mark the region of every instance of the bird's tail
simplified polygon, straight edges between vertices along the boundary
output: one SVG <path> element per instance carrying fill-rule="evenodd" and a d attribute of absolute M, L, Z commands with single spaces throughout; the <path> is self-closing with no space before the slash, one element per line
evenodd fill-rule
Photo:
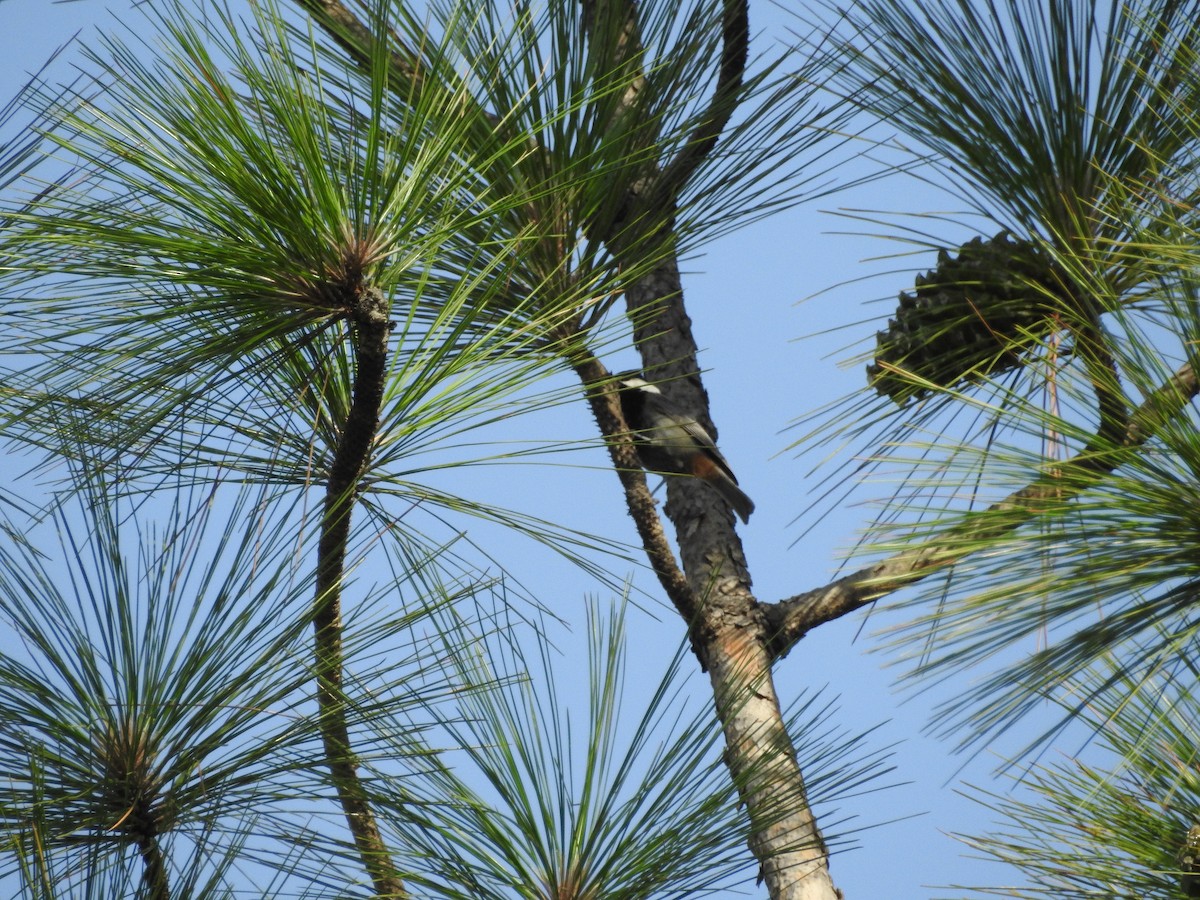
<path fill-rule="evenodd" d="M 724 473 L 720 473 L 713 477 L 705 478 L 706 482 L 713 486 L 723 498 L 733 509 L 744 523 L 748 523 L 749 517 L 755 508 L 755 504 L 740 488 L 733 480 L 724 475 Z"/>

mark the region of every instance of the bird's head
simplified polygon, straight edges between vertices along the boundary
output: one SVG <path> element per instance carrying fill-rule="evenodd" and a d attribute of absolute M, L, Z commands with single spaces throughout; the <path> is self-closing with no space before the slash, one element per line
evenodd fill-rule
<path fill-rule="evenodd" d="M 633 371 L 629 372 L 619 373 L 616 377 L 618 388 L 623 391 L 640 391 L 653 394 L 662 394 L 657 386 L 646 381 L 639 372 Z"/>

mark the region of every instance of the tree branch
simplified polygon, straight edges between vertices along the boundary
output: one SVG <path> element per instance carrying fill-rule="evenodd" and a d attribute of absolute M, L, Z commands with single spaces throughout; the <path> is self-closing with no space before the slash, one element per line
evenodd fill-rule
<path fill-rule="evenodd" d="M 679 568 L 658 515 L 643 472 L 609 372 L 597 358 L 590 354 L 583 354 L 573 360 L 572 365 L 587 392 L 587 398 L 625 492 L 627 506 L 652 568 L 669 599 L 686 622 L 694 622 L 697 612 L 696 598 L 685 576 Z"/>
<path fill-rule="evenodd" d="M 1200 393 L 1200 379 L 1192 363 L 1187 363 L 1143 402 L 1129 418 L 1118 444 L 1097 437 L 1075 457 L 980 513 L 928 541 L 925 545 L 904 551 L 816 589 L 762 607 L 772 630 L 771 650 L 775 659 L 781 658 L 811 629 L 845 615 L 945 568 L 970 555 L 980 542 L 1013 531 L 1051 503 L 1058 505 L 1082 492 L 1104 475 L 1112 472 Z M 1101 431 L 1109 426 L 1102 420 Z"/>
<path fill-rule="evenodd" d="M 705 113 L 700 117 L 676 158 L 645 177 L 638 175 L 628 180 L 609 229 L 622 227 L 632 222 L 664 223 L 671 220 L 663 211 L 673 211 L 678 196 L 699 166 L 713 149 L 737 106 L 749 52 L 748 0 L 724 0 L 722 20 L 722 49 L 713 96 Z M 628 83 L 621 107 L 613 116 L 617 120 L 636 105 L 646 79 L 644 72 L 632 70 L 642 54 L 636 3 L 631 1 L 582 0 L 584 29 L 592 38 L 592 51 L 609 54 L 600 71 L 627 69 Z M 613 245 L 630 237 L 611 233 L 601 236 Z"/>
<path fill-rule="evenodd" d="M 731 511 L 709 487 L 693 478 L 666 478 L 669 498 L 664 510 L 672 520 L 684 571 L 698 604 L 697 617 L 687 620 L 690 638 L 703 668 L 707 668 L 726 743 L 725 761 L 745 803 L 751 826 L 748 840 L 773 900 L 831 900 L 838 896 L 828 871 L 828 852 L 807 797 L 805 783 L 793 743 L 787 733 L 772 675 L 768 624 L 751 589 L 751 578 Z M 628 288 L 627 303 L 644 369 L 653 375 L 672 403 L 710 427 L 709 403 L 696 366 L 696 344 L 683 303 L 678 265 L 672 256 Z"/>
<path fill-rule="evenodd" d="M 137 847 L 144 864 L 143 883 L 147 900 L 170 900 L 171 896 L 165 857 L 159 839 L 159 834 L 152 826 L 147 832 L 138 834 Z"/>
<path fill-rule="evenodd" d="M 738 94 L 742 87 L 749 50 L 749 23 L 748 0 L 726 0 L 723 4 L 722 31 L 722 53 L 717 75 L 717 83 L 707 111 L 698 123 L 678 156 L 660 173 L 650 194 L 652 198 L 668 197 L 674 201 L 703 161 L 713 149 L 738 104 Z"/>
<path fill-rule="evenodd" d="M 375 33 L 340 0 L 296 0 L 297 4 L 310 15 L 316 22 L 348 55 L 360 68 L 369 72 L 377 50 Z M 391 51 L 388 56 L 392 70 L 408 84 L 419 87 L 423 74 L 418 55 L 409 48 L 403 48 L 403 53 Z"/>
<path fill-rule="evenodd" d="M 672 584 L 663 583 L 685 620 L 694 651 L 709 676 L 726 743 L 725 761 L 744 801 L 751 826 L 748 841 L 773 900 L 831 900 L 838 896 L 828 872 L 828 852 L 808 800 L 804 780 L 774 686 L 766 622 L 750 589 L 751 579 L 730 511 L 708 487 L 690 478 L 668 478 L 666 513 L 674 524 L 687 585 L 676 585 L 677 572 L 672 565 Z M 659 381 L 673 404 L 696 418 L 716 437 L 696 359 L 697 347 L 683 301 L 678 263 L 668 249 L 658 264 L 626 289 L 627 310 L 644 371 Z M 746 23 L 744 2 L 727 0 L 724 28 L 725 47 L 717 92 L 710 113 L 675 163 L 644 180 L 635 172 L 621 189 L 626 213 L 607 223 L 610 232 L 599 236 L 630 268 L 644 262 L 647 252 L 662 252 L 658 240 L 648 244 L 633 235 L 614 233 L 628 221 L 643 221 L 638 204 L 652 211 L 646 221 L 669 225 L 676 195 L 712 147 L 735 107 L 745 60 Z M 597 69 L 610 72 L 641 45 L 636 23 L 634 0 L 584 0 L 585 21 L 621 24 L 621 39 L 608 49 L 620 56 Z M 653 508 L 638 509 L 640 492 L 626 488 L 631 512 L 641 531 L 643 514 L 654 521 L 653 540 L 665 540 Z M 593 409 L 607 437 L 626 426 L 594 397 Z M 637 462 L 631 446 L 622 438 L 624 461 L 613 455 L 619 470 Z M 647 551 L 657 572 L 657 545 L 647 543 Z M 586 383 L 594 383 L 602 368 L 591 376 L 581 373 Z M 635 92 L 626 95 L 626 103 L 637 103 Z M 644 492 L 644 480 L 638 471 L 637 483 Z M 618 406 L 610 393 L 603 402 Z M 604 422 L 605 414 L 623 424 Z M 647 183 L 659 189 L 640 192 Z"/>
<path fill-rule="evenodd" d="M 357 850 L 379 898 L 400 899 L 409 897 L 382 838 L 372 806 L 358 772 L 358 765 L 350 740 L 343 686 L 344 656 L 342 634 L 341 598 L 352 512 L 377 431 L 384 392 L 389 327 L 386 300 L 378 289 L 355 286 L 346 290 L 357 291 L 349 310 L 355 341 L 355 376 L 351 405 L 329 470 L 318 550 L 316 593 L 313 616 L 319 722 L 327 764 Z"/>

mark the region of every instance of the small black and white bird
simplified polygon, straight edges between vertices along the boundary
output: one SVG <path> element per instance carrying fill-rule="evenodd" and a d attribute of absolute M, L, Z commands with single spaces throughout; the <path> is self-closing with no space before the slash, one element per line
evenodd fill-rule
<path fill-rule="evenodd" d="M 717 448 L 712 438 L 699 422 L 671 405 L 656 386 L 648 382 L 637 371 L 616 375 L 619 397 L 624 417 L 630 428 L 640 461 L 645 468 L 655 472 L 696 477 L 713 487 L 746 524 L 755 507 L 750 498 L 741 490 L 729 465 Z"/>

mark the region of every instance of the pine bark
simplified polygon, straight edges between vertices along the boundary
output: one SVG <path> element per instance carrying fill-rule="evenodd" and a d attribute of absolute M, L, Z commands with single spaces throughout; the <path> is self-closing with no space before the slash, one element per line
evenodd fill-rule
<path fill-rule="evenodd" d="M 400 900 L 409 896 L 391 859 L 361 775 L 351 741 L 343 687 L 344 659 L 341 597 L 353 508 L 357 499 L 360 479 L 367 466 L 378 427 L 386 377 L 388 324 L 386 299 L 376 289 L 359 288 L 350 307 L 350 320 L 354 333 L 355 373 L 351 404 L 330 464 L 318 550 L 316 594 L 313 616 L 318 709 L 326 762 L 352 837 L 379 899 Z"/>
<path fill-rule="evenodd" d="M 751 578 L 733 515 L 717 494 L 693 479 L 667 479 L 668 500 L 664 510 L 674 523 L 683 569 L 694 599 L 695 616 L 689 622 L 691 640 L 702 666 L 707 670 L 726 741 L 725 761 L 746 805 L 751 827 L 749 842 L 772 900 L 836 900 L 841 896 L 828 873 L 828 851 L 810 806 L 800 764 L 785 724 L 772 673 L 771 633 L 764 613 L 751 588 Z M 682 298 L 682 288 L 677 263 L 672 257 L 627 291 L 627 301 L 644 367 L 672 402 L 696 418 L 717 438 L 696 362 L 696 344 Z"/>

